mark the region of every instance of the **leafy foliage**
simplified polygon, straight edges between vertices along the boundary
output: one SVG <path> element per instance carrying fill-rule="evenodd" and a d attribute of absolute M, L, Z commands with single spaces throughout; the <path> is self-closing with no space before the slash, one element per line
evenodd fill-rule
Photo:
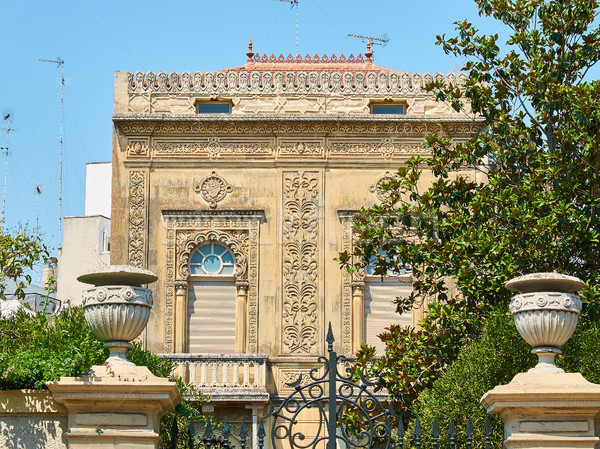
<path fill-rule="evenodd" d="M 43 389 L 48 381 L 57 380 L 61 377 L 70 377 L 82 375 L 93 365 L 102 364 L 108 356 L 108 351 L 92 333 L 85 320 L 82 308 L 75 307 L 50 317 L 43 314 L 32 314 L 20 309 L 9 317 L 0 317 L 0 389 Z M 177 384 L 182 400 L 174 412 L 168 412 L 161 418 L 160 433 L 163 442 L 161 447 L 170 448 L 170 431 L 173 420 L 177 419 L 182 429 L 192 419 L 199 421 L 204 420 L 197 407 L 209 400 L 197 388 L 171 375 L 174 367 L 173 362 L 159 357 L 142 348 L 140 343 L 135 342 L 127 352 L 128 359 L 139 366 L 147 366 L 151 373 L 159 377 L 168 377 Z"/>
<path fill-rule="evenodd" d="M 419 416 L 424 427 L 430 428 L 434 418 L 438 419 L 441 428 L 447 428 L 449 419 L 453 418 L 458 428 L 465 429 L 467 418 L 472 416 L 475 433 L 474 438 L 475 446 L 483 447 L 483 429 L 487 413 L 479 403 L 482 396 L 496 385 L 509 383 L 516 374 L 527 371 L 537 363 L 537 357 L 530 353 L 530 346 L 520 337 L 512 319 L 508 314 L 492 314 L 486 321 L 480 336 L 466 345 L 455 362 L 433 383 L 432 387 L 422 392 L 414 410 L 415 415 Z M 587 380 L 597 383 L 600 379 L 600 364 L 596 355 L 600 349 L 600 327 L 595 323 L 588 328 L 579 327 L 569 342 L 563 346 L 563 355 L 557 357 L 557 364 L 568 372 L 581 372 Z M 500 447 L 503 440 L 503 424 L 495 417 L 491 420 L 493 447 Z M 459 433 L 458 445 L 462 445 L 465 434 Z M 441 444 L 446 443 L 447 435 L 442 434 Z"/>
<path fill-rule="evenodd" d="M 83 309 L 73 308 L 66 312 L 62 312 L 50 318 L 43 314 L 32 315 L 22 310 L 18 310 L 10 317 L 0 317 L 0 389 L 45 388 L 45 383 L 66 376 L 78 376 L 95 364 L 101 364 L 106 358 L 108 354 L 102 343 L 93 336 L 83 316 Z"/>
<path fill-rule="evenodd" d="M 5 294 L 12 294 L 22 298 L 24 294 L 23 290 L 27 284 L 31 283 L 31 276 L 29 270 L 33 269 L 34 264 L 40 260 L 45 260 L 49 254 L 48 250 L 38 235 L 30 234 L 26 228 L 12 233 L 3 228 L 3 222 L 0 222 L 0 300 L 5 299 Z M 17 287 L 15 292 L 4 292 L 6 278 L 12 280 L 16 283 Z"/>
<path fill-rule="evenodd" d="M 381 378 L 381 383 L 408 406 L 457 356 L 466 341 L 481 332 L 481 322 L 494 311 L 505 310 L 511 294 L 502 285 L 513 276 L 539 271 L 557 271 L 578 276 L 589 284 L 582 293 L 585 321 L 600 317 L 600 244 L 599 186 L 600 170 L 600 81 L 586 79 L 587 72 L 600 58 L 600 31 L 594 21 L 599 9 L 597 0 L 476 0 L 480 14 L 500 21 L 511 32 L 506 44 L 500 45 L 498 35 L 482 35 L 468 21 L 456 22 L 457 37 L 438 36 L 438 42 L 447 54 L 468 57 L 464 70 L 468 76 L 464 85 L 452 85 L 438 79 L 426 86 L 438 100 L 449 102 L 455 110 L 471 114 L 481 130 L 464 142 L 455 142 L 444 136 L 432 135 L 426 141 L 432 156 L 412 159 L 383 187 L 387 201 L 360 212 L 355 221 L 356 242 L 353 254 L 340 253 L 340 261 L 353 269 L 375 257 L 376 274 L 399 271 L 409 264 L 415 278 L 413 295 L 396 299 L 399 313 L 427 302 L 425 317 L 419 329 L 392 327 L 380 336 L 386 344 L 386 355 L 373 362 L 371 349 L 359 350 L 359 364 Z M 431 183 L 421 180 L 425 170 L 433 176 Z"/>

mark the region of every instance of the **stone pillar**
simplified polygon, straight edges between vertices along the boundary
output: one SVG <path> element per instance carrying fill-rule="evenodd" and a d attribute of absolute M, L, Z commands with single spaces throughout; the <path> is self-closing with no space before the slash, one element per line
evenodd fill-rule
<path fill-rule="evenodd" d="M 522 293 L 513 297 L 510 308 L 518 330 L 522 337 L 534 347 L 533 352 L 539 356 L 539 364 L 527 372 L 516 375 L 509 384 L 498 386 L 484 395 L 481 401 L 489 413 L 498 414 L 504 423 L 504 449 L 523 448 L 539 449 L 548 448 L 593 448 L 597 441 L 594 418 L 600 413 L 600 386 L 587 381 L 578 373 L 566 373 L 555 365 L 554 356 L 561 353 L 559 347 L 568 340 L 574 331 L 581 308 L 581 302 L 575 292 L 585 286 L 582 281 L 574 277 L 552 273 L 537 273 L 513 279 L 507 283 L 507 288 Z"/>
<path fill-rule="evenodd" d="M 236 281 L 236 320 L 235 343 L 235 353 L 246 353 L 247 328 L 247 311 L 248 289 L 248 281 Z"/>
<path fill-rule="evenodd" d="M 84 292 L 82 305 L 87 323 L 96 337 L 103 341 L 111 354 L 103 366 L 94 366 L 82 377 L 64 377 L 47 385 L 55 401 L 68 410 L 68 428 L 65 436 L 69 449 L 106 449 L 110 448 L 129 449 L 139 448 L 152 449 L 158 448 L 160 440 L 159 434 L 160 418 L 166 411 L 172 411 L 181 399 L 176 383 L 152 375 L 148 368 L 136 366 L 126 358 L 126 350 L 131 346 L 130 341 L 136 338 L 146 326 L 153 303 L 151 290 L 140 286 L 156 281 L 157 277 L 152 272 L 129 266 L 106 266 L 97 272 L 79 276 L 78 281 L 96 285 Z"/>
<path fill-rule="evenodd" d="M 600 386 L 586 381 L 579 373 L 557 373 L 529 372 L 519 374 L 507 385 L 498 386 L 484 395 L 481 402 L 488 412 L 499 415 L 504 424 L 505 449 L 518 448 L 522 449 L 563 448 L 593 448 L 598 441 L 595 432 L 594 418 L 600 411 Z"/>
<path fill-rule="evenodd" d="M 357 351 L 365 337 L 364 334 L 364 282 L 357 281 L 352 283 L 352 317 L 353 323 L 352 327 L 353 331 L 353 352 Z"/>
<path fill-rule="evenodd" d="M 127 449 L 142 448 L 153 449 L 158 448 L 160 442 L 159 433 L 160 417 L 167 411 L 172 411 L 181 400 L 176 384 L 165 379 L 153 376 L 146 367 L 135 367 L 119 365 L 96 366 L 84 377 L 68 377 L 47 384 L 55 401 L 68 409 L 68 429 L 65 435 L 69 449 L 107 449 L 112 448 Z"/>
<path fill-rule="evenodd" d="M 187 351 L 186 343 L 187 341 L 187 306 L 188 308 L 187 299 L 188 283 L 184 280 L 175 281 L 175 326 L 174 331 L 175 353 L 183 353 Z"/>

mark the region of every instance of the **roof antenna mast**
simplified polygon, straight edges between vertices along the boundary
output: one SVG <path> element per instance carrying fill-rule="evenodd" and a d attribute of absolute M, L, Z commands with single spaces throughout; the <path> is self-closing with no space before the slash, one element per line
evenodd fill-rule
<path fill-rule="evenodd" d="M 385 47 L 389 41 L 389 37 L 386 32 L 380 37 L 366 36 L 362 35 L 352 34 L 348 34 L 349 37 L 353 37 L 362 39 L 362 41 L 367 43 L 368 47 L 368 52 L 370 52 L 370 44 L 375 45 L 379 45 Z"/>
<path fill-rule="evenodd" d="M 36 234 L 39 234 L 39 197 L 43 192 L 43 186 L 39 186 L 41 185 L 38 183 L 34 186 L 34 190 L 36 201 Z"/>
<path fill-rule="evenodd" d="M 59 241 L 58 245 L 60 246 L 62 242 L 62 192 L 63 170 L 63 115 L 64 93 L 65 82 L 64 73 L 64 60 L 59 57 L 55 60 L 41 59 L 38 61 L 58 64 L 61 68 L 61 99 L 60 114 L 61 118 L 60 135 L 60 142 L 59 183 L 59 236 L 58 234 Z"/>
<path fill-rule="evenodd" d="M 7 121 L 7 129 L 6 127 L 7 134 L 6 143 L 6 147 L 0 147 L 1 150 L 4 150 L 5 154 L 5 161 L 4 184 L 3 195 L 2 216 L 2 222 L 5 218 L 5 209 L 6 199 L 7 183 L 8 163 L 9 143 L 10 133 L 12 129 L 10 125 L 11 115 L 10 111 L 3 114 L 3 119 Z"/>
<path fill-rule="evenodd" d="M 299 4 L 300 0 L 275 0 L 278 1 L 287 2 L 291 4 L 293 8 L 294 4 L 295 5 L 296 13 L 296 56 L 300 55 L 299 54 Z"/>

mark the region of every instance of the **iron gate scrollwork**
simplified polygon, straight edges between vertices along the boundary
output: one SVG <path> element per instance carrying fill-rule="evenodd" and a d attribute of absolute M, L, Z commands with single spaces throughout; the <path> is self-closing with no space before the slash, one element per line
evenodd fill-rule
<path fill-rule="evenodd" d="M 305 385 L 301 374 L 296 381 L 286 384 L 295 390 L 276 407 L 272 406 L 266 417 L 273 417 L 271 432 L 271 438 L 274 448 L 277 440 L 286 441 L 291 449 L 316 449 L 325 443 L 327 449 L 336 449 L 337 445 L 351 449 L 365 449 L 373 447 L 389 448 L 393 447 L 392 426 L 392 419 L 398 419 L 390 402 L 389 409 L 385 407 L 370 389 L 376 385 L 360 374 L 360 381 L 355 383 L 352 369 L 345 366 L 343 370 L 337 369 L 349 363 L 345 356 L 337 354 L 333 349 L 334 339 L 330 322 L 326 340 L 328 344 L 328 357 L 320 356 L 317 361 L 323 364 L 323 373 L 319 374 L 321 368 L 311 368 L 308 381 Z M 354 431 L 348 423 L 348 412 L 358 418 L 359 429 Z M 307 422 L 314 423 L 314 431 L 307 435 L 298 428 L 302 424 L 306 430 Z M 315 420 L 314 414 L 319 414 Z"/>

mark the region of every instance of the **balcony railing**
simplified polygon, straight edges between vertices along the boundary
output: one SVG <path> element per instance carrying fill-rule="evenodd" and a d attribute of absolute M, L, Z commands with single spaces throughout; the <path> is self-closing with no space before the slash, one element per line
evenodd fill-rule
<path fill-rule="evenodd" d="M 186 381 L 199 387 L 202 392 L 211 396 L 212 401 L 238 401 L 243 400 L 266 401 L 270 398 L 266 388 L 266 365 L 268 356 L 264 354 L 200 354 L 173 353 L 169 354 L 161 354 L 160 357 L 172 360 L 176 366 L 174 374 Z"/>

